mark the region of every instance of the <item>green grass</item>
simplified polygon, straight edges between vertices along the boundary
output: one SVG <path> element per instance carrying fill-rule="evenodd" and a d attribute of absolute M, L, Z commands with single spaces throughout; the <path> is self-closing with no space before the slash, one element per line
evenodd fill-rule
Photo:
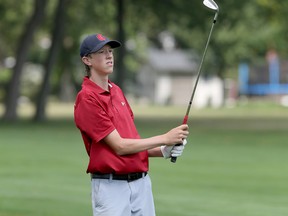
<path fill-rule="evenodd" d="M 152 180 L 155 203 L 158 216 L 281 216 L 288 216 L 288 164 L 288 149 L 287 138 L 288 120 L 285 109 L 282 114 L 270 111 L 269 117 L 264 113 L 253 116 L 245 117 L 240 111 L 233 116 L 230 110 L 224 112 L 207 110 L 205 111 L 193 111 L 190 121 L 190 134 L 184 154 L 175 164 L 161 158 L 150 158 L 150 175 Z M 68 216 L 91 215 L 90 194 L 90 182 L 89 177 L 85 172 L 88 159 L 79 133 L 71 120 L 54 120 L 41 124 L 32 124 L 26 121 L 15 124 L 0 123 L 0 216 Z M 136 118 L 136 123 L 142 138 L 164 132 L 182 121 L 178 115 L 168 118 L 164 110 L 161 116 L 157 118 L 156 114 L 151 116 L 144 114 Z M 136 109 L 136 116 L 142 112 Z"/>
<path fill-rule="evenodd" d="M 195 119 L 190 127 L 191 132 L 188 145 L 183 156 L 174 165 L 165 160 L 151 159 L 151 175 L 154 182 L 154 193 L 157 210 L 159 215 L 216 216 L 239 216 L 281 216 L 288 215 L 288 187 L 287 152 L 288 148 L 287 141 L 287 134 L 288 124 L 287 119 L 273 119 L 269 118 L 253 119 L 218 119 Z M 152 127 L 159 128 L 163 122 L 154 123 Z M 166 121 L 165 125 L 172 125 L 172 122 Z"/>
<path fill-rule="evenodd" d="M 0 125 L 1 136 L 0 159 L 1 168 L 0 169 L 0 215 L 16 215 L 25 215 L 30 216 L 51 215 L 89 215 L 90 211 L 89 194 L 89 180 L 85 174 L 86 157 L 78 131 L 73 126 L 72 122 L 68 123 L 62 122 L 53 122 L 48 124 L 38 125 L 25 123 L 14 125 Z"/>

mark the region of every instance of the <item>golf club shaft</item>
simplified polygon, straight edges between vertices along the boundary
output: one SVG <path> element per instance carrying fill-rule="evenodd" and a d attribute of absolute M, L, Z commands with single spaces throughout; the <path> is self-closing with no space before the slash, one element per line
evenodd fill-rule
<path fill-rule="evenodd" d="M 206 54 L 209 44 L 212 32 L 213 32 L 214 25 L 216 22 L 217 17 L 218 15 L 218 11 L 217 11 L 214 17 L 214 18 L 211 29 L 210 30 L 208 38 L 202 57 L 199 68 L 198 69 L 197 77 L 195 82 L 191 97 L 187 108 L 186 113 L 183 120 L 183 124 L 187 124 L 188 120 L 188 118 L 192 104 L 196 90 L 200 76 L 202 67 Z M 171 162 L 175 163 L 177 161 L 177 157 L 171 157 Z M 176 146 L 178 146 L 182 144 L 182 143 L 180 144 L 176 144 Z"/>

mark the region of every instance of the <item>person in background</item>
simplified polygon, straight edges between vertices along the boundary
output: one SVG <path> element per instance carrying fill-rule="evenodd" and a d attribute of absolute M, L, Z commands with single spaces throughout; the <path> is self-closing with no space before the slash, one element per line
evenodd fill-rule
<path fill-rule="evenodd" d="M 75 123 L 81 133 L 89 159 L 87 171 L 91 175 L 92 195 L 92 207 L 94 216 L 139 216 L 137 215 L 151 216 L 155 215 L 155 210 L 150 177 L 148 174 L 149 164 L 148 157 L 161 157 L 168 158 L 181 156 L 185 146 L 188 133 L 188 125 L 184 124 L 176 127 L 165 133 L 148 138 L 141 138 L 135 126 L 133 113 L 130 106 L 121 89 L 114 83 L 109 80 L 109 75 L 113 73 L 114 62 L 113 49 L 121 46 L 121 43 L 115 40 L 111 40 L 101 34 L 94 34 L 86 37 L 83 41 L 80 47 L 80 55 L 86 70 L 87 76 L 85 76 L 82 84 L 82 88 L 77 95 L 74 108 L 74 117 Z M 183 145 L 173 146 L 179 143 L 183 143 Z"/>

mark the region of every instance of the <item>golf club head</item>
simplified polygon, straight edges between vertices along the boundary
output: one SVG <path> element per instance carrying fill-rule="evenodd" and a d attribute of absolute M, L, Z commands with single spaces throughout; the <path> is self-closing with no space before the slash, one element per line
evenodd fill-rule
<path fill-rule="evenodd" d="M 218 12 L 219 8 L 218 5 L 212 0 L 203 0 L 203 4 L 207 7 L 213 10 L 217 10 Z"/>

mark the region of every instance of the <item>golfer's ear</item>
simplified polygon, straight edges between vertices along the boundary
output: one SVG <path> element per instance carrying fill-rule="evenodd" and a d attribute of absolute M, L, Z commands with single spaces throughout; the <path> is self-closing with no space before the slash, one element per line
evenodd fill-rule
<path fill-rule="evenodd" d="M 82 57 L 82 62 L 87 65 L 90 66 L 91 66 L 91 64 L 88 57 L 87 56 L 83 56 L 85 57 Z"/>

